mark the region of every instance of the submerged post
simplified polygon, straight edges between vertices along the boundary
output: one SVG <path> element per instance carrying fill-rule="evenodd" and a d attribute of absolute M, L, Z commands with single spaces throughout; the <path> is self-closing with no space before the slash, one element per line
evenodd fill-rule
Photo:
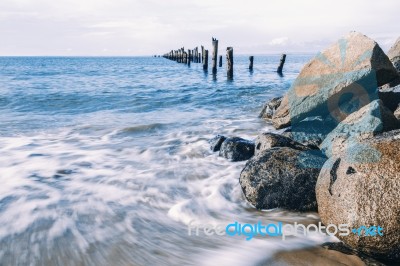
<path fill-rule="evenodd" d="M 203 70 L 207 71 L 208 69 L 208 50 L 204 50 L 203 59 Z"/>
<path fill-rule="evenodd" d="M 219 58 L 219 67 L 222 67 L 222 54 Z"/>
<path fill-rule="evenodd" d="M 191 64 L 191 58 L 192 52 L 189 48 L 188 53 L 188 60 L 187 63 L 189 67 Z"/>
<path fill-rule="evenodd" d="M 216 38 L 212 38 L 212 44 L 213 48 L 212 57 L 212 73 L 215 74 L 217 73 L 217 67 L 218 51 L 218 40 Z"/>
<path fill-rule="evenodd" d="M 226 61 L 227 69 L 227 75 L 228 79 L 233 79 L 233 48 L 231 47 L 227 47 L 227 52 L 226 57 L 227 63 Z"/>
<path fill-rule="evenodd" d="M 249 59 L 250 63 L 249 61 L 249 70 L 252 71 L 253 69 L 254 56 L 250 56 Z"/>
<path fill-rule="evenodd" d="M 283 67 L 285 62 L 286 56 L 286 54 L 282 54 L 280 59 L 280 63 L 278 67 L 277 72 L 278 74 L 282 74 Z"/>

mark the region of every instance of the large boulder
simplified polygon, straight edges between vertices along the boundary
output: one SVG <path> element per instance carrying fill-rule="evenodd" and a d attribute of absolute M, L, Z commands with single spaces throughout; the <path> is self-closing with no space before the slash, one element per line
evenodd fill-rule
<path fill-rule="evenodd" d="M 270 149 L 274 147 L 288 147 L 294 149 L 303 151 L 306 150 L 310 150 L 311 148 L 306 146 L 291 139 L 282 135 L 277 134 L 268 132 L 264 133 L 262 133 L 258 135 L 255 141 L 255 153 L 256 157 L 258 155 L 264 151 Z"/>
<path fill-rule="evenodd" d="M 305 118 L 320 116 L 325 117 L 329 115 L 339 123 L 350 114 L 373 100 L 377 99 L 377 87 L 387 83 L 398 77 L 398 73 L 388 58 L 376 42 L 362 34 L 356 32 L 352 32 L 334 44 L 318 55 L 305 65 L 287 93 L 285 95 L 280 105 L 274 114 L 272 120 L 274 127 L 278 129 L 286 127 L 290 125 L 294 126 Z"/>
<path fill-rule="evenodd" d="M 400 36 L 396 41 L 394 45 L 392 46 L 388 52 L 388 56 L 390 60 L 393 64 L 397 70 L 398 71 L 400 72 Z"/>
<path fill-rule="evenodd" d="M 267 121 L 270 121 L 277 108 L 280 106 L 283 96 L 279 97 L 276 97 L 265 103 L 259 115 L 259 118 L 261 118 Z"/>
<path fill-rule="evenodd" d="M 231 138 L 227 138 L 222 144 L 220 148 L 219 155 L 231 161 L 241 161 L 250 159 L 254 154 L 255 150 L 255 146 L 254 142 L 237 137 L 233 137 Z"/>
<path fill-rule="evenodd" d="M 320 170 L 326 159 L 320 152 L 314 150 L 310 151 L 301 151 L 286 147 L 277 147 L 265 151 L 249 160 L 246 164 L 240 175 L 239 181 L 246 199 L 258 209 L 263 209 L 282 208 L 301 211 L 316 210 L 315 185 Z"/>
<path fill-rule="evenodd" d="M 347 224 L 351 232 L 347 235 L 335 235 L 346 244 L 363 252 L 382 259 L 400 261 L 400 157 L 400 130 L 383 133 L 358 143 L 352 143 L 349 151 L 338 156 L 330 158 L 325 164 L 320 173 L 316 187 L 316 192 L 319 214 L 324 224 Z"/>
<path fill-rule="evenodd" d="M 329 157 L 344 152 L 349 145 L 353 142 L 358 142 L 359 139 L 370 137 L 380 133 L 400 128 L 400 123 L 393 113 L 384 106 L 380 100 L 375 100 L 358 111 L 351 114 L 344 120 L 331 132 L 327 136 L 320 146 L 320 149 Z"/>

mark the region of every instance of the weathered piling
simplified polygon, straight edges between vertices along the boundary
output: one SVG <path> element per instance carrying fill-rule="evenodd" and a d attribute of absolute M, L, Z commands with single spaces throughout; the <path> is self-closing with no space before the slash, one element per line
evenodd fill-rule
<path fill-rule="evenodd" d="M 192 52 L 189 48 L 188 53 L 188 58 L 187 63 L 189 67 L 191 64 L 191 58 Z"/>
<path fill-rule="evenodd" d="M 219 67 L 222 67 L 222 54 L 219 58 Z"/>
<path fill-rule="evenodd" d="M 253 69 L 254 56 L 250 56 L 249 59 L 249 70 L 252 71 Z"/>
<path fill-rule="evenodd" d="M 280 63 L 278 67 L 277 72 L 278 74 L 282 74 L 283 67 L 285 62 L 286 56 L 286 54 L 282 54 L 280 59 Z"/>
<path fill-rule="evenodd" d="M 201 63 L 201 59 L 202 55 L 200 52 L 198 55 L 198 63 Z"/>
<path fill-rule="evenodd" d="M 227 52 L 226 57 L 227 75 L 228 79 L 233 79 L 233 48 L 231 47 L 227 47 Z"/>
<path fill-rule="evenodd" d="M 201 48 L 202 54 L 201 52 L 202 55 L 200 63 L 203 63 L 204 62 L 204 58 L 205 52 L 204 46 L 201 46 Z"/>
<path fill-rule="evenodd" d="M 218 51 L 218 40 L 216 38 L 212 38 L 212 45 L 213 49 L 212 54 L 212 73 L 215 74 L 217 73 L 217 67 Z"/>
<path fill-rule="evenodd" d="M 207 71 L 208 69 L 208 50 L 204 50 L 203 61 L 203 70 Z"/>

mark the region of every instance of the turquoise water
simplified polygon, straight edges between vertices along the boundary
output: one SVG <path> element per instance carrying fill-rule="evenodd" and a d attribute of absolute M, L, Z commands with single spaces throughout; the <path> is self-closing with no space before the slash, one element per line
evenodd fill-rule
<path fill-rule="evenodd" d="M 236 221 L 243 222 L 272 221 L 312 223 L 318 221 L 316 213 L 294 213 L 281 210 L 257 211 L 245 202 L 237 179 L 245 162 L 230 163 L 210 151 L 207 140 L 217 134 L 253 139 L 260 132 L 273 130 L 269 125 L 256 117 L 265 100 L 285 93 L 304 63 L 310 59 L 311 55 L 288 55 L 282 78 L 275 73 L 280 56 L 256 56 L 252 74 L 248 70 L 248 56 L 235 57 L 234 80 L 228 81 L 222 67 L 215 78 L 210 72 L 204 73 L 200 64 L 194 64 L 190 67 L 161 58 L 133 57 L 110 58 L 50 57 L 0 57 L 0 230 L 0 261 L 5 265 L 254 265 L 278 251 L 315 245 L 326 240 L 320 237 L 292 238 L 284 242 L 271 238 L 246 240 L 224 236 L 189 236 L 187 226 L 190 222 L 226 224 Z"/>

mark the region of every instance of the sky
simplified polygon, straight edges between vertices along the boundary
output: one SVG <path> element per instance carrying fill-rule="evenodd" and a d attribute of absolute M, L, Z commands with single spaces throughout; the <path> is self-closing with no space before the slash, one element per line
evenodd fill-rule
<path fill-rule="evenodd" d="M 105 0 L 0 0 L 0 56 L 50 56 L 54 55 L 67 56 L 126 56 L 163 54 L 172 49 L 183 47 L 190 49 L 200 45 L 210 48 L 212 36 L 219 40 L 219 49 L 222 53 L 228 45 L 233 47 L 236 54 L 316 53 L 352 30 L 361 32 L 377 41 L 386 52 L 400 35 L 400 29 L 398 15 L 400 8 L 400 0 L 263 0 Z"/>

